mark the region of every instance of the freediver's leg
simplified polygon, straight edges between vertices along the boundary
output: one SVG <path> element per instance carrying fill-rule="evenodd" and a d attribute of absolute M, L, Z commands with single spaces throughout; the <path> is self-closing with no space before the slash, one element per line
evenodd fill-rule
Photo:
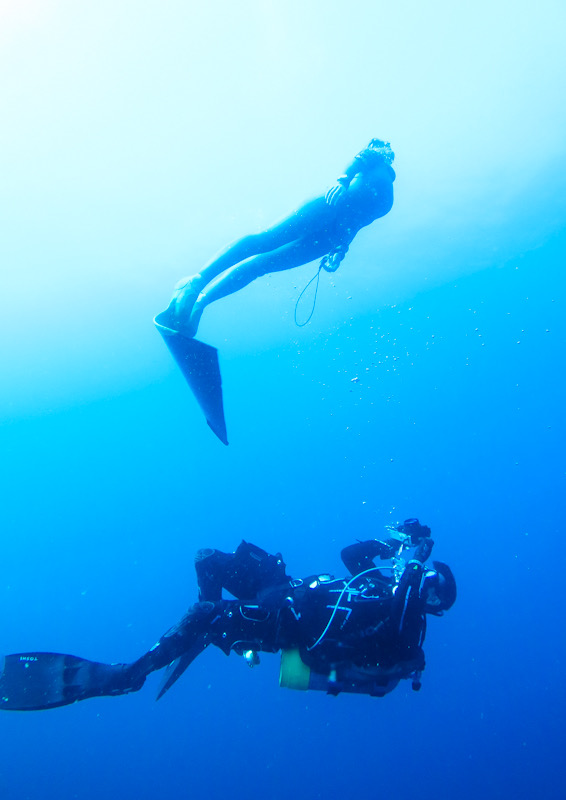
<path fill-rule="evenodd" d="M 181 329 L 186 336 L 192 337 L 196 335 L 203 311 L 210 303 L 227 296 L 243 288 L 257 278 L 273 272 L 283 271 L 301 266 L 326 255 L 332 246 L 330 239 L 323 233 L 314 237 L 292 242 L 281 247 L 274 251 L 257 256 L 234 266 L 216 278 L 200 293 L 193 306 L 189 320 Z"/>
<path fill-rule="evenodd" d="M 336 213 L 334 209 L 327 204 L 322 196 L 308 202 L 264 231 L 257 234 L 248 235 L 225 247 L 204 266 L 200 273 L 205 285 L 227 269 L 253 256 L 269 252 L 295 240 L 305 237 L 314 229 L 323 227 L 333 219 Z"/>
<path fill-rule="evenodd" d="M 314 230 L 327 228 L 335 219 L 336 209 L 326 203 L 324 197 L 319 197 L 304 204 L 300 208 L 262 232 L 245 236 L 226 246 L 218 253 L 196 274 L 178 282 L 169 307 L 176 321 L 180 321 L 187 316 L 198 296 L 205 286 L 228 269 L 254 256 L 267 253 L 306 236 Z"/>

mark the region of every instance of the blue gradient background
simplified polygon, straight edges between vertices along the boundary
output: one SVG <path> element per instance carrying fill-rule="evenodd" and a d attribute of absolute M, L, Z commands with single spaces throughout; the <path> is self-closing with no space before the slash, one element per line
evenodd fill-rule
<path fill-rule="evenodd" d="M 196 597 L 192 555 L 202 545 L 232 550 L 242 537 L 283 553 L 292 574 L 342 570 L 338 551 L 354 539 L 382 535 L 383 525 L 416 515 L 433 528 L 437 556 L 453 565 L 459 584 L 459 602 L 445 618 L 431 620 L 426 644 L 427 668 L 420 694 L 404 686 L 382 700 L 279 690 L 277 656 L 266 656 L 253 672 L 240 660 L 209 649 L 161 702 L 154 703 L 158 675 L 138 695 L 94 700 L 51 712 L 0 717 L 0 794 L 10 800 L 251 796 L 322 798 L 563 798 L 564 637 L 562 573 L 564 465 L 565 218 L 564 9 L 563 3 L 448 2 L 240 2 L 68 2 L 23 0 L 0 3 L 0 183 L 1 480 L 0 649 L 66 651 L 101 661 L 130 661 L 147 649 Z M 396 202 L 392 214 L 361 232 L 337 275 L 322 277 L 315 317 L 305 329 L 293 326 L 293 306 L 315 265 L 263 279 L 206 311 L 199 336 L 220 349 L 230 448 L 212 436 L 150 320 L 168 302 L 172 285 L 229 240 L 267 224 L 327 185 L 372 135 L 390 138 L 397 153 Z"/>

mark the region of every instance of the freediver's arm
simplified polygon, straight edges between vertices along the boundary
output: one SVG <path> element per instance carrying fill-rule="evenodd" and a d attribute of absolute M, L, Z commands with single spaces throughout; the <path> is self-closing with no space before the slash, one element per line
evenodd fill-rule
<path fill-rule="evenodd" d="M 328 205 L 335 205 L 340 197 L 346 192 L 356 174 L 363 170 L 363 162 L 356 156 L 349 165 L 345 168 L 344 173 L 337 178 L 335 183 L 328 189 L 325 195 L 325 200 Z"/>
<path fill-rule="evenodd" d="M 392 167 L 384 164 L 381 155 L 367 148 L 358 153 L 345 169 L 343 174 L 338 177 L 335 182 L 327 191 L 325 195 L 326 203 L 330 205 L 336 205 L 341 197 L 345 194 L 356 175 L 366 173 L 370 173 L 378 167 L 381 168 L 385 167 L 392 183 L 395 179 L 396 175 Z"/>

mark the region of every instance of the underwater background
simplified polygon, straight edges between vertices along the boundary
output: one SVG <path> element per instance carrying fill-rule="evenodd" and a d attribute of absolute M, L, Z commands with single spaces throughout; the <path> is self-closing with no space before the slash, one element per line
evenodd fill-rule
<path fill-rule="evenodd" d="M 565 341 L 566 169 L 563 35 L 566 13 L 563 2 L 433 2 L 213 0 L 203 5 L 173 0 L 3 0 L 0 4 L 1 487 L 0 652 L 63 651 L 100 661 L 131 661 L 148 649 L 197 597 L 192 556 L 202 546 L 233 551 L 242 537 L 284 557 L 291 575 L 325 571 L 343 575 L 340 549 L 356 539 L 382 537 L 385 526 L 415 515 L 432 528 L 436 558 L 449 562 L 458 580 L 459 600 L 445 618 L 429 620 L 422 691 L 414 693 L 407 681 L 384 699 L 279 689 L 279 657 L 266 654 L 252 671 L 241 658 L 207 649 L 159 703 L 153 701 L 162 676 L 152 674 L 140 694 L 91 700 L 49 712 L 3 714 L 0 719 L 0 795 L 7 800 L 254 796 L 283 798 L 564 798 L 566 790 L 563 762 L 564 658 Z M 322 276 L 314 317 L 303 329 L 294 326 L 294 305 L 317 265 L 266 277 L 205 311 L 198 338 L 219 348 L 230 447 L 215 439 L 152 323 L 180 277 L 193 272 L 230 239 L 258 230 L 332 183 L 355 153 L 373 137 L 389 138 L 396 153 L 395 204 L 390 214 L 359 233 L 338 273 Z M 313 294 L 307 292 L 298 313 L 306 316 Z"/>

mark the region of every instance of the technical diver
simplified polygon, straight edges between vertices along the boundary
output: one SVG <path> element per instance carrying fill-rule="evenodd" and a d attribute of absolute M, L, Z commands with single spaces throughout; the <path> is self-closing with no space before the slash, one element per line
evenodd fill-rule
<path fill-rule="evenodd" d="M 64 654 L 31 652 L 9 655 L 0 660 L 0 710 L 39 710 L 65 705 L 91 697 L 117 695 L 139 690 L 150 672 L 168 667 L 158 698 L 171 687 L 197 655 L 213 644 L 227 655 L 232 651 L 243 656 L 251 667 L 259 662 L 258 652 L 282 652 L 280 685 L 290 688 L 323 690 L 333 695 L 348 691 L 383 697 L 403 679 L 410 679 L 415 690 L 420 688 L 425 661 L 423 649 L 427 615 L 442 616 L 456 601 L 456 584 L 450 568 L 438 560 L 426 565 L 434 546 L 430 529 L 413 518 L 396 527 L 389 526 L 387 539 L 358 542 L 342 549 L 341 558 L 352 577 L 337 579 L 324 573 L 297 580 L 289 577 L 281 554 L 271 555 L 258 546 L 243 541 L 233 554 L 211 549 L 199 550 L 195 559 L 199 599 L 173 628 L 169 629 L 148 652 L 131 664 L 103 664 Z M 375 559 L 390 563 L 376 566 Z"/>

